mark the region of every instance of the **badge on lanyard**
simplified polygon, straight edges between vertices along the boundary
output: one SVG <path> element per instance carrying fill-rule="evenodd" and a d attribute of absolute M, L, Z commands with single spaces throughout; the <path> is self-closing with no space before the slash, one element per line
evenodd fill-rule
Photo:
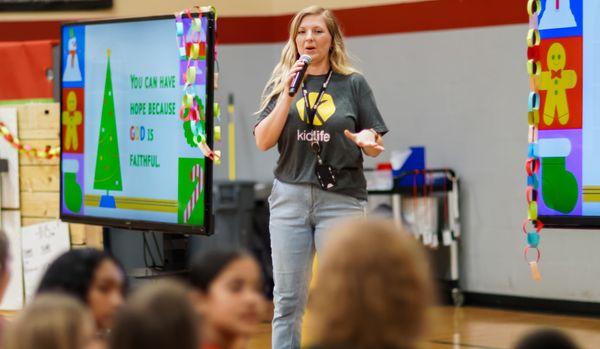
<path fill-rule="evenodd" d="M 315 168 L 315 173 L 322 189 L 327 190 L 334 188 L 336 184 L 336 170 L 331 166 L 323 161 L 320 155 L 322 150 L 318 140 L 313 136 L 313 140 L 310 144 L 311 149 L 317 158 L 317 164 Z M 306 113 L 310 128 L 314 130 L 314 118 L 316 115 L 318 107 L 319 106 L 324 95 L 332 75 L 332 70 L 330 69 L 327 77 L 320 90 L 315 102 L 311 108 L 308 97 L 308 92 L 304 83 L 302 86 L 302 90 Z"/>

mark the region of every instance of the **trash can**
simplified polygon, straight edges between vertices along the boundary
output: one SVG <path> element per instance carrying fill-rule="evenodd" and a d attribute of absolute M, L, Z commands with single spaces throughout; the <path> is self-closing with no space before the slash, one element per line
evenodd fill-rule
<path fill-rule="evenodd" d="M 188 258 L 192 258 L 195 255 L 210 250 L 228 248 L 235 248 L 250 249 L 252 246 L 253 222 L 253 212 L 255 204 L 255 197 L 254 190 L 255 182 L 247 181 L 215 181 L 213 187 L 214 234 L 207 236 L 190 236 L 188 252 L 189 252 Z"/>

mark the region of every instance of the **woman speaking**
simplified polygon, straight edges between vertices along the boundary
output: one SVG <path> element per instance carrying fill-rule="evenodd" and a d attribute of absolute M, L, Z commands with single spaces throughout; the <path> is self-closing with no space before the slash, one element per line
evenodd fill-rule
<path fill-rule="evenodd" d="M 258 121 L 254 129 L 256 143 L 259 149 L 265 151 L 278 144 L 279 158 L 274 172 L 275 178 L 269 202 L 270 206 L 270 229 L 275 287 L 274 291 L 273 348 L 299 348 L 301 322 L 306 302 L 314 251 L 321 251 L 327 232 L 336 219 L 364 214 L 367 200 L 366 182 L 363 172 L 363 153 L 376 158 L 384 149 L 381 136 L 388 131 L 376 104 L 372 91 L 363 76 L 351 67 L 338 23 L 332 12 L 317 6 L 312 6 L 298 12 L 291 22 L 289 39 L 282 51 L 281 57 L 265 87 L 260 107 Z M 308 63 L 305 78 L 297 92 L 290 93 L 290 86 L 298 72 L 304 69 Z"/>

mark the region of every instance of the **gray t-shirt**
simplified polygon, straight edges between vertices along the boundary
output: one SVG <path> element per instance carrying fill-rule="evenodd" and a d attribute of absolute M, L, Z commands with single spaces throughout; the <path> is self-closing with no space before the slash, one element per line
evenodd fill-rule
<path fill-rule="evenodd" d="M 323 161 L 337 170 L 337 185 L 330 191 L 355 197 L 361 200 L 367 200 L 366 182 L 363 172 L 363 158 L 361 149 L 344 135 L 345 128 L 352 132 L 358 132 L 364 129 L 372 129 L 381 134 L 385 134 L 388 130 L 376 105 L 372 91 L 363 76 L 357 73 L 346 75 L 335 73 L 332 76 L 313 121 L 314 129 L 309 128 L 302 91 L 298 92 L 288 114 L 288 118 L 278 141 L 279 158 L 274 173 L 278 180 L 289 183 L 308 183 L 320 186 L 315 173 L 316 156 L 309 147 L 313 137 L 317 137 L 322 149 L 321 156 Z M 327 75 L 308 75 L 305 80 L 311 108 Z M 275 96 L 264 110 L 260 113 L 257 124 L 269 115 L 276 104 L 277 96 Z"/>

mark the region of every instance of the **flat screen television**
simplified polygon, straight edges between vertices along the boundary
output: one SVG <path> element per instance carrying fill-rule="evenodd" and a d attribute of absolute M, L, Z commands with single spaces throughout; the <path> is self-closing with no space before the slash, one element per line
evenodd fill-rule
<path fill-rule="evenodd" d="M 530 145 L 529 155 L 539 157 L 541 166 L 535 179 L 530 176 L 528 186 L 537 187 L 539 220 L 547 227 L 600 228 L 600 2 L 592 0 L 554 0 L 540 2 L 542 7 L 537 19 L 537 25 L 540 35 L 539 56 L 541 67 L 539 86 L 539 102 L 534 94 L 530 98 L 530 109 L 539 107 L 539 128 L 537 145 Z"/>
<path fill-rule="evenodd" d="M 61 137 L 60 217 L 63 221 L 134 229 L 199 234 L 210 234 L 212 227 L 212 161 L 204 157 L 198 146 L 198 127 L 202 128 L 207 143 L 212 149 L 213 141 L 215 13 L 206 11 L 191 32 L 191 19 L 184 15 L 178 25 L 175 16 L 124 19 L 64 24 L 61 29 Z M 184 96 L 194 91 L 199 112 L 205 116 L 201 121 L 192 123 L 180 111 Z M 190 35 L 195 35 L 196 59 L 186 60 L 186 42 Z M 185 74 L 190 65 L 196 67 L 194 82 L 184 94 Z"/>

